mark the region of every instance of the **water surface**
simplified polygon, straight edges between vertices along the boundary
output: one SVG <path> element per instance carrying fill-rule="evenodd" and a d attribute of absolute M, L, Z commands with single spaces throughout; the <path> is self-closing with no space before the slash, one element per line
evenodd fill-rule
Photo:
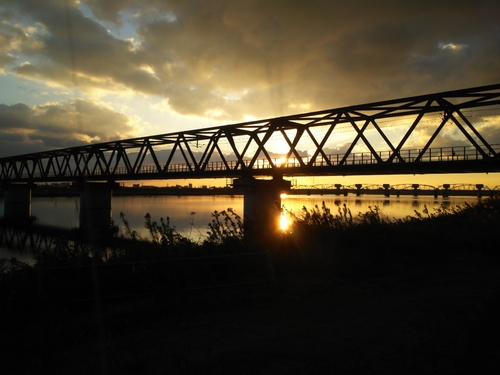
<path fill-rule="evenodd" d="M 120 212 L 123 212 L 131 227 L 144 234 L 144 217 L 148 212 L 154 221 L 169 217 L 171 225 L 183 234 L 195 238 L 206 233 L 212 218 L 211 214 L 215 211 L 221 211 L 230 208 L 243 217 L 243 197 L 236 195 L 232 196 L 223 195 L 219 196 L 125 196 L 113 197 L 112 204 L 112 215 L 115 225 L 121 226 Z M 421 212 L 426 206 L 430 211 L 442 205 L 450 207 L 479 201 L 477 197 L 439 197 L 423 196 L 415 197 L 411 196 L 391 197 L 368 195 L 358 197 L 354 196 L 324 195 L 290 195 L 282 199 L 282 206 L 296 214 L 300 214 L 302 207 L 312 208 L 317 204 L 320 208 L 323 201 L 334 214 L 345 204 L 351 211 L 353 215 L 366 212 L 377 205 L 385 215 L 396 218 L 400 218 L 415 214 L 415 210 Z M 32 215 L 36 217 L 37 223 L 65 228 L 73 228 L 78 226 L 78 211 L 79 199 L 74 197 L 41 198 L 35 197 L 32 201 Z M 3 198 L 0 198 L 0 217 L 3 216 Z"/>

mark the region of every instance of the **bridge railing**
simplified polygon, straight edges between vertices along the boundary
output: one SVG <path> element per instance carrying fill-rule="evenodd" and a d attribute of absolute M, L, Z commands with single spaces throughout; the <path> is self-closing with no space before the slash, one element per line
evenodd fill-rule
<path fill-rule="evenodd" d="M 422 153 L 422 149 L 418 149 L 400 150 L 399 157 L 395 157 L 389 162 L 396 163 L 438 162 L 481 160 L 485 158 L 491 158 L 495 156 L 491 151 L 485 148 L 482 153 L 473 146 L 463 146 L 455 147 L 449 147 L 431 148 Z M 337 154 L 327 155 L 327 161 L 323 158 L 317 158 L 313 162 L 309 156 L 301 158 L 302 163 L 308 166 L 318 167 L 348 165 L 376 164 L 380 162 L 388 162 L 394 153 L 391 151 L 381 151 L 377 153 L 378 159 L 373 153 L 369 152 L 352 153 L 345 158 L 345 154 Z M 301 166 L 299 159 L 293 157 L 282 163 L 275 162 L 274 167 L 293 168 L 297 168 Z M 257 163 L 253 166 L 254 169 L 271 168 L 271 164 L 263 160 L 261 164 Z M 500 145 L 492 145 L 493 149 L 496 153 L 500 152 Z"/>
<path fill-rule="evenodd" d="M 338 154 L 328 155 L 328 161 L 322 159 L 318 159 L 309 165 L 309 158 L 304 158 L 303 162 L 308 165 L 315 166 L 328 166 L 374 164 L 379 163 L 381 159 L 384 162 L 388 162 L 393 157 L 390 162 L 395 163 L 439 162 L 481 160 L 487 158 L 491 158 L 495 156 L 491 151 L 485 148 L 482 153 L 476 148 L 472 146 L 429 148 L 423 154 L 421 149 L 415 149 L 401 150 L 397 156 L 393 156 L 393 151 L 381 151 L 377 153 L 378 159 L 374 154 L 370 152 L 352 153 L 344 159 L 344 154 Z M 299 162 L 295 159 L 289 159 L 285 166 L 288 167 L 295 167 L 299 166 Z M 493 149 L 497 154 L 500 150 L 500 145 L 492 145 Z"/>
<path fill-rule="evenodd" d="M 381 151 L 377 153 L 379 159 L 370 152 L 352 153 L 347 157 L 343 154 L 335 154 L 327 155 L 328 160 L 321 158 L 317 158 L 313 162 L 310 156 L 302 157 L 300 161 L 297 157 L 292 157 L 285 160 L 282 158 L 275 158 L 270 161 L 266 159 L 257 159 L 250 168 L 259 170 L 275 168 L 299 168 L 303 165 L 317 167 L 348 165 L 377 164 L 381 160 L 386 163 L 394 153 L 391 151 Z M 494 157 L 495 155 L 489 149 L 484 149 L 484 154 L 480 153 L 475 147 L 469 146 L 429 148 L 423 154 L 421 149 L 400 150 L 399 154 L 400 158 L 394 157 L 391 162 L 396 163 L 439 162 L 481 160 L 486 157 Z M 235 161 L 227 161 L 227 166 L 223 161 L 211 162 L 207 164 L 204 170 L 209 171 L 239 170 L 250 167 L 250 160 L 243 160 L 244 165 Z M 167 172 L 189 172 L 194 169 L 194 165 L 180 164 L 171 164 L 168 168 Z M 149 165 L 141 168 L 138 173 L 157 173 L 157 168 L 153 165 Z M 493 145 L 494 152 L 500 152 L 500 145 Z M 127 174 L 126 168 L 122 168 L 116 173 L 121 174 Z"/>

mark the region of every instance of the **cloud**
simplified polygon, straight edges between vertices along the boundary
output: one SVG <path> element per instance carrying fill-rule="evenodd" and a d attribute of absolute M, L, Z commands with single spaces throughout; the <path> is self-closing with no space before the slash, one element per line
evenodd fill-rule
<path fill-rule="evenodd" d="M 79 1 L 21 0 L 4 0 L 0 10 L 5 16 L 0 31 L 0 68 L 25 79 L 81 91 L 90 97 L 94 91 L 127 92 L 159 97 L 168 103 L 167 109 L 183 115 L 208 117 L 227 122 L 239 122 L 248 117 L 264 118 L 349 105 L 500 82 L 500 3 L 486 0 L 398 2 L 386 1 L 258 0 L 231 1 L 227 0 L 203 1 L 153 0 L 146 2 L 134 0 L 83 0 Z M 134 35 L 120 38 L 117 29 Z"/>
<path fill-rule="evenodd" d="M 493 115 L 489 116 L 483 116 L 482 121 L 483 125 L 477 129 L 480 133 L 483 138 L 491 145 L 500 145 L 500 115 Z"/>
<path fill-rule="evenodd" d="M 469 147 L 474 147 L 467 137 L 471 137 L 479 146 L 483 146 L 482 140 L 478 138 L 468 125 L 461 120 L 459 116 L 455 114 L 457 121 L 462 125 L 468 136 L 463 133 L 454 121 L 450 120 L 444 125 L 435 138 L 429 148 L 454 147 L 464 146 Z M 496 114 L 485 114 L 481 115 L 474 113 L 478 110 L 473 110 L 469 112 L 463 109 L 462 113 L 471 121 L 472 125 L 486 143 L 496 148 L 500 145 L 500 116 Z M 429 121 L 424 119 L 413 131 L 409 139 L 405 142 L 404 149 L 421 149 L 432 137 L 441 123 L 441 115 L 436 114 L 431 116 Z M 494 108 L 492 112 L 498 112 L 498 108 Z M 492 111 L 488 109 L 484 111 Z"/>
<path fill-rule="evenodd" d="M 25 51 L 28 53 L 32 53 L 41 47 L 41 44 L 31 36 L 38 31 L 33 27 L 24 29 L 20 25 L 16 24 L 11 25 L 5 20 L 0 23 L 0 73 L 10 64 L 16 61 L 16 54 L 20 51 Z"/>
<path fill-rule="evenodd" d="M 88 143 L 105 142 L 125 138 L 129 138 L 135 135 L 134 120 L 128 116 L 101 105 L 86 100 L 74 100 L 68 102 L 47 104 L 42 106 L 30 107 L 24 104 L 8 105 L 0 104 L 0 157 L 45 150 L 77 146 Z"/>

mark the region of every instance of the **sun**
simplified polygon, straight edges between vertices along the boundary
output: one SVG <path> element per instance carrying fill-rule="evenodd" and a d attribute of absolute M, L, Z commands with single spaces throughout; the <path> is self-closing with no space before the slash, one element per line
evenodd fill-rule
<path fill-rule="evenodd" d="M 274 140 L 273 145 L 276 150 L 277 153 L 280 154 L 286 154 L 290 151 L 290 147 L 288 143 L 285 140 L 281 139 L 282 140 Z"/>
<path fill-rule="evenodd" d="M 275 166 L 279 167 L 284 165 L 285 163 L 286 165 L 287 159 L 285 157 L 281 157 L 276 159 L 275 160 Z"/>

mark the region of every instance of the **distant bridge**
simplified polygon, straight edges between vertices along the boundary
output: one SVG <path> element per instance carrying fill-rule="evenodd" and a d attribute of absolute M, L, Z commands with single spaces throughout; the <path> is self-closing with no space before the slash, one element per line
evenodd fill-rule
<path fill-rule="evenodd" d="M 329 194 L 342 195 L 346 196 L 350 194 L 358 196 L 367 195 L 402 196 L 432 196 L 436 197 L 440 196 L 444 197 L 457 196 L 475 196 L 480 197 L 500 195 L 500 184 L 490 188 L 481 184 L 444 184 L 436 186 L 425 184 L 397 184 L 393 185 L 387 184 L 370 184 L 366 185 L 360 184 L 349 185 L 333 184 L 321 184 L 319 185 L 298 185 L 291 187 L 290 194 L 297 194 L 318 195 Z"/>

